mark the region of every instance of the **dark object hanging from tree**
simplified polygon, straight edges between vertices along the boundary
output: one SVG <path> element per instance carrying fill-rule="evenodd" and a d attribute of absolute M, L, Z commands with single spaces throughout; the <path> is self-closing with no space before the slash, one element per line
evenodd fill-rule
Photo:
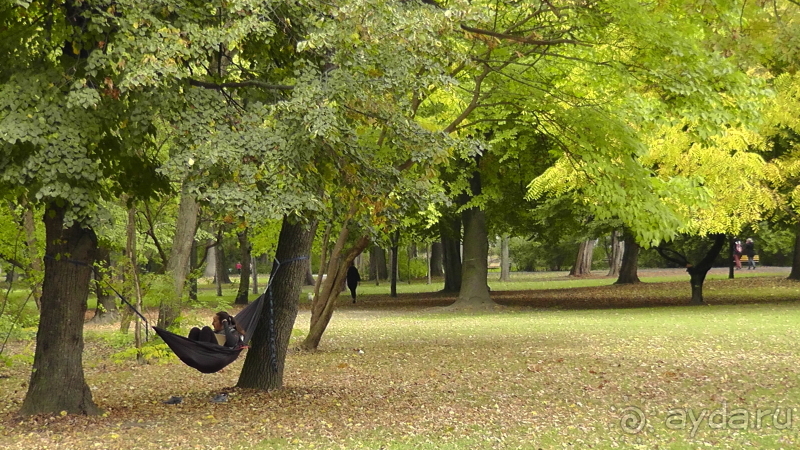
<path fill-rule="evenodd" d="M 184 336 L 179 335 L 158 327 L 153 327 L 156 332 L 173 351 L 179 359 L 187 365 L 194 368 L 203 373 L 215 373 L 235 361 L 252 336 L 256 328 L 263 304 L 263 299 L 267 293 L 264 293 L 234 316 L 236 323 L 245 328 L 245 334 L 241 343 L 233 348 L 207 342 L 194 341 Z"/>

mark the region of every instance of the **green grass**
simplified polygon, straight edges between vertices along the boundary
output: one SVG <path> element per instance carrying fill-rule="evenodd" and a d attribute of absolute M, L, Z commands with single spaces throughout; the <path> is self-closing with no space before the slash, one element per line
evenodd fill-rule
<path fill-rule="evenodd" d="M 799 289 L 779 276 L 772 279 L 751 273 L 759 283 L 739 280 L 732 292 L 763 300 L 761 304 L 647 308 L 566 310 L 511 308 L 490 312 L 449 311 L 438 307 L 407 310 L 344 309 L 336 312 L 316 354 L 291 353 L 287 359 L 283 390 L 271 393 L 235 392 L 228 404 L 212 405 L 208 398 L 236 384 L 243 357 L 220 374 L 201 375 L 174 361 L 144 366 L 108 361 L 125 339 L 103 336 L 114 328 L 88 327 L 84 364 L 95 401 L 108 412 L 107 417 L 44 421 L 15 420 L 13 415 L 26 390 L 19 387 L 30 377 L 30 362 L 20 358 L 1 372 L 9 377 L 0 379 L 0 395 L 8 401 L 0 407 L 0 444 L 25 448 L 115 448 L 224 448 L 459 449 L 489 448 L 596 449 L 797 448 L 800 410 L 792 409 L 792 429 L 778 428 L 769 413 L 757 428 L 757 412 L 781 408 L 784 422 L 787 408 L 800 407 L 800 383 L 796 373 L 800 363 L 800 302 L 771 303 L 776 290 L 786 299 Z M 751 420 L 743 430 L 735 421 L 715 429 L 705 417 L 696 424 L 667 422 L 671 414 L 725 413 L 729 421 L 737 409 Z M 626 433 L 622 427 L 623 413 L 640 411 L 648 421 L 638 433 Z M 309 312 L 303 310 L 296 323 L 291 346 L 298 344 L 307 331 Z M 183 395 L 186 401 L 179 408 L 159 403 L 172 395 Z M 11 350 L 29 355 L 31 346 L 17 341 Z M 726 291 L 726 280 L 716 280 L 709 291 Z M 676 291 L 672 282 L 664 295 L 687 295 Z M 637 295 L 636 289 L 620 290 L 624 295 Z M 649 282 L 647 290 L 663 286 Z"/>

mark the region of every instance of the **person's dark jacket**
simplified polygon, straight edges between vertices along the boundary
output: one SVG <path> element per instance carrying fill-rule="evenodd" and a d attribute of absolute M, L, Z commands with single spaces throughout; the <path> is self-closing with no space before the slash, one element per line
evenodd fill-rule
<path fill-rule="evenodd" d="M 348 268 L 346 279 L 347 285 L 350 289 L 356 287 L 361 280 L 360 275 L 356 267 L 353 265 Z"/>
<path fill-rule="evenodd" d="M 225 342 L 224 346 L 227 347 L 234 348 L 238 346 L 242 339 L 242 336 L 236 328 L 228 323 L 227 321 L 223 321 L 223 330 L 222 330 L 216 334 L 224 334 L 225 338 Z"/>
<path fill-rule="evenodd" d="M 755 254 L 754 244 L 751 240 L 751 242 L 745 242 L 744 247 L 744 254 L 748 256 L 748 258 L 752 258 Z"/>

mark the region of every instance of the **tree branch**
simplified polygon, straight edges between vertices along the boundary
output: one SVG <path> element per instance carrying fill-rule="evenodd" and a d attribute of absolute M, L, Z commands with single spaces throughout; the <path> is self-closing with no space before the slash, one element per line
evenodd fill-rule
<path fill-rule="evenodd" d="M 471 33 L 485 35 L 495 37 L 504 40 L 509 40 L 522 43 L 541 46 L 546 46 L 564 44 L 569 44 L 589 46 L 589 44 L 573 39 L 559 39 L 543 40 L 517 36 L 472 27 L 463 24 L 459 26 L 464 30 Z"/>
<path fill-rule="evenodd" d="M 202 87 L 208 89 L 221 90 L 227 88 L 252 87 L 258 87 L 273 90 L 293 90 L 295 86 L 271 84 L 255 80 L 251 80 L 240 82 L 216 83 L 206 82 L 189 78 L 188 81 L 191 86 Z"/>
<path fill-rule="evenodd" d="M 14 266 L 24 271 L 27 271 L 27 267 L 19 261 L 13 258 L 12 258 L 0 253 L 0 259 L 4 260 Z"/>
<path fill-rule="evenodd" d="M 656 249 L 661 256 L 667 260 L 684 267 L 689 267 L 690 264 L 684 255 L 681 254 L 674 250 L 660 246 L 656 247 Z"/>

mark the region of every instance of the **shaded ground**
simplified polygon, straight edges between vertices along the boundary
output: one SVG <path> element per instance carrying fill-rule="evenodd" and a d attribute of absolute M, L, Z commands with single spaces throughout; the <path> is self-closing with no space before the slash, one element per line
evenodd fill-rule
<path fill-rule="evenodd" d="M 558 283 L 570 280 L 568 276 L 561 274 L 541 277 L 536 280 L 552 282 L 552 289 L 501 291 L 491 291 L 491 298 L 500 305 L 512 307 L 574 309 L 644 307 L 663 306 L 684 306 L 690 304 L 691 294 L 689 278 L 684 269 L 644 269 L 639 271 L 640 279 L 685 276 L 685 281 L 653 282 L 643 282 L 631 285 L 614 285 L 593 287 L 559 288 Z M 790 302 L 800 300 L 800 282 L 784 279 L 790 269 L 782 267 L 758 267 L 759 275 L 774 274 L 774 276 L 747 277 L 743 276 L 733 279 L 707 279 L 704 285 L 704 300 L 710 305 L 763 303 L 768 302 Z M 385 295 L 362 296 L 357 304 L 341 301 L 337 309 L 411 309 L 448 306 L 456 301 L 458 293 L 428 293 L 401 294 L 396 297 Z M 768 287 L 770 291 L 766 299 L 762 293 L 757 297 L 750 295 L 750 290 Z M 709 276 L 727 276 L 727 269 L 716 268 L 709 272 Z M 584 278 L 608 279 L 604 276 L 596 275 Z"/>

